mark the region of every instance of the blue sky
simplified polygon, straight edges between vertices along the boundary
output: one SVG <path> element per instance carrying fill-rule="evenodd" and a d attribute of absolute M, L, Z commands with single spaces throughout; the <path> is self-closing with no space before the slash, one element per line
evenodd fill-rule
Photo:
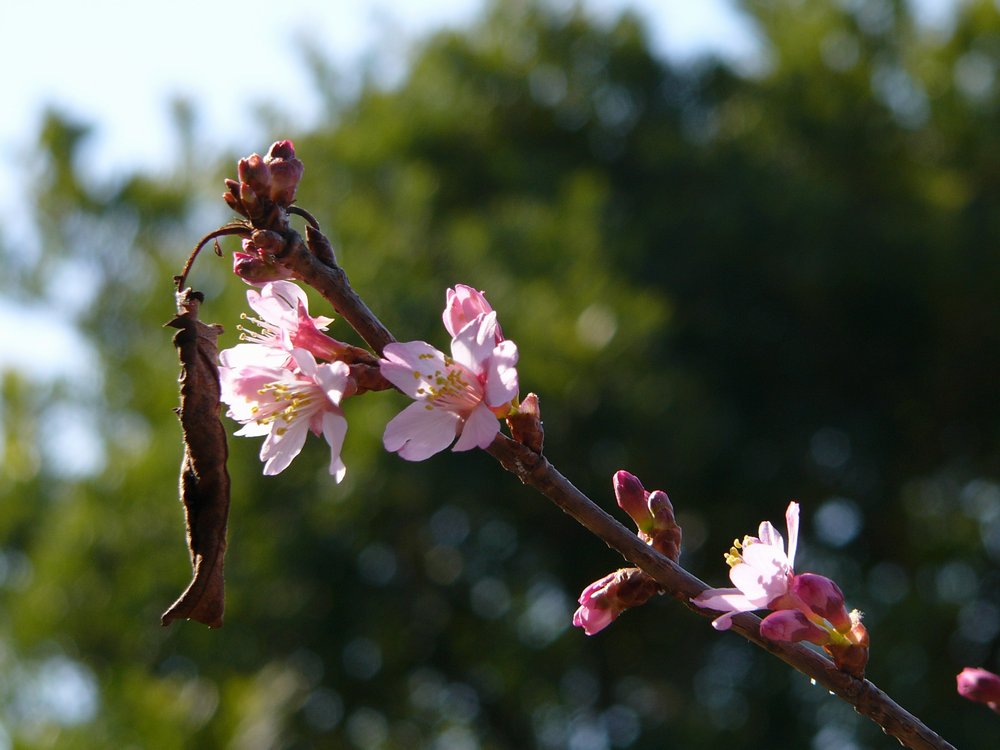
<path fill-rule="evenodd" d="M 217 154 L 227 147 L 246 152 L 264 149 L 279 134 L 263 132 L 252 115 L 254 106 L 265 103 L 286 114 L 295 127 L 315 125 L 319 108 L 298 48 L 304 40 L 318 48 L 346 72 L 366 61 L 389 79 L 405 67 L 407 43 L 436 27 L 466 24 L 481 9 L 481 0 L 301 0 L 279 5 L 258 0 L 173 0 L 168 3 L 138 3 L 128 0 L 65 2 L 14 2 L 4 9 L 5 38 L 0 47 L 0 70 L 4 71 L 4 107 L 0 119 L 0 147 L 8 157 L 0 161 L 0 231 L 9 245 L 31 247 L 31 229 L 23 217 L 21 194 L 31 172 L 30 155 L 42 109 L 51 105 L 93 124 L 97 130 L 89 145 L 89 171 L 99 180 L 138 165 L 153 170 L 166 164 L 177 149 L 168 115 L 170 98 L 181 94 L 194 102 L 198 113 L 198 131 L 207 152 Z M 685 61 L 712 52 L 736 61 L 752 59 L 755 48 L 752 26 L 736 11 L 732 0 L 581 0 L 597 16 L 610 17 L 630 7 L 645 17 L 656 53 Z M 9 323 L 0 331 L 0 367 L 12 365 L 43 372 L 61 372 L 79 355 L 69 328 L 0 300 L 0 312 Z M 913 0 L 926 20 L 941 20 L 957 0 Z M 384 50 L 401 50 L 391 58 Z"/>
<path fill-rule="evenodd" d="M 255 0 L 236 2 L 173 0 L 168 3 L 137 3 L 126 0 L 89 0 L 85 3 L 17 3 L 5 9 L 5 37 L 0 56 L 4 77 L 5 114 L 0 119 L 0 146 L 8 153 L 23 153 L 31 144 L 43 106 L 53 104 L 99 126 L 92 147 L 95 170 L 111 173 L 127 165 L 165 163 L 175 147 L 167 114 L 169 97 L 182 94 L 196 101 L 208 149 L 226 146 L 265 148 L 274 134 L 258 133 L 248 114 L 254 104 L 267 103 L 287 113 L 295 125 L 313 124 L 319 107 L 297 46 L 305 40 L 345 67 L 360 62 L 375 49 L 406 49 L 407 42 L 440 25 L 461 25 L 475 16 L 481 0 L 349 0 L 301 0 L 281 5 Z M 684 57 L 720 49 L 732 54 L 747 53 L 752 48 L 748 31 L 727 0 L 584 0 L 598 15 L 611 15 L 626 7 L 635 7 L 649 19 L 658 51 Z M 9 205 L 24 177 L 10 160 L 0 161 L 0 205 Z M 390 77 L 405 65 L 405 54 L 393 59 L 383 53 L 375 59 L 376 69 Z M 259 19 L 278 19 L 266 27 Z"/>
<path fill-rule="evenodd" d="M 29 181 L 36 128 L 46 106 L 54 106 L 95 126 L 94 136 L 88 143 L 88 172 L 101 181 L 136 166 L 162 168 L 177 149 L 168 113 L 170 99 L 181 94 L 194 102 L 198 116 L 197 130 L 208 153 L 218 154 L 225 148 L 259 152 L 280 134 L 263 132 L 252 115 L 255 105 L 266 104 L 287 115 L 292 125 L 306 127 L 315 124 L 320 109 L 298 47 L 304 42 L 314 45 L 346 72 L 368 63 L 389 80 L 405 68 L 407 44 L 436 27 L 465 25 L 480 11 L 481 0 L 302 0 L 280 5 L 259 0 L 173 0 L 168 3 L 136 3 L 129 0 L 89 0 L 85 2 L 17 2 L 4 9 L 6 36 L 0 48 L 0 69 L 4 70 L 4 111 L 0 118 L 0 147 L 8 157 L 0 161 L 0 211 L 6 219 L 0 229 L 9 245 L 30 249 L 33 231 L 24 217 L 22 191 Z M 753 54 L 752 32 L 727 0 L 583 0 L 597 16 L 613 16 L 629 6 L 647 18 L 657 52 L 687 59 L 713 50 L 734 58 Z M 0 367 L 13 366 L 38 374 L 70 374 L 87 356 L 70 327 L 37 310 L 17 308 L 0 298 L 0 312 L 8 323 L 0 331 Z M 397 57 L 384 50 L 401 50 Z"/>

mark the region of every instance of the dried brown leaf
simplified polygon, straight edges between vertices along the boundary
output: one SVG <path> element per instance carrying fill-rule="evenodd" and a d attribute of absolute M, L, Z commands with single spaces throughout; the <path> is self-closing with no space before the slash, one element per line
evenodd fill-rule
<path fill-rule="evenodd" d="M 220 388 L 217 364 L 217 339 L 222 330 L 222 326 L 203 323 L 198 318 L 198 308 L 203 298 L 200 293 L 187 289 L 177 295 L 178 316 L 165 325 L 179 329 L 173 340 L 181 361 L 179 415 L 183 429 L 184 449 L 180 478 L 180 492 L 185 511 L 187 538 L 193 569 L 193 577 L 188 587 L 160 618 L 165 627 L 178 618 L 192 619 L 212 627 L 219 627 L 223 624 L 224 601 L 224 559 L 230 496 L 230 482 L 226 465 L 228 454 L 225 431 L 219 417 L 220 405 Z"/>

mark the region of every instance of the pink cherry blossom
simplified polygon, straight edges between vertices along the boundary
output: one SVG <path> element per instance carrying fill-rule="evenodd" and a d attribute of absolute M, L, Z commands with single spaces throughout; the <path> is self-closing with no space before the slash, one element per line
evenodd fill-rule
<path fill-rule="evenodd" d="M 258 317 L 242 316 L 257 327 L 257 331 L 240 325 L 241 339 L 245 342 L 222 352 L 219 357 L 223 365 L 231 367 L 244 365 L 288 362 L 292 349 L 299 348 L 308 350 L 316 360 L 332 360 L 345 350 L 346 345 L 321 332 L 334 319 L 321 316 L 311 317 L 308 313 L 308 300 L 304 291 L 294 283 L 286 281 L 273 281 L 264 285 L 260 290 L 253 289 L 247 290 L 247 301 Z"/>
<path fill-rule="evenodd" d="M 347 428 L 347 423 L 340 405 L 349 383 L 349 367 L 341 361 L 318 365 L 312 354 L 304 349 L 292 349 L 288 365 L 250 364 L 234 367 L 220 366 L 222 401 L 230 407 L 227 416 L 245 425 L 235 434 L 241 436 L 266 436 L 260 452 L 265 475 L 275 475 L 284 470 L 301 450 L 309 431 L 324 437 L 331 449 L 330 473 L 340 482 L 347 472 L 340 455 Z"/>
<path fill-rule="evenodd" d="M 454 338 L 467 325 L 474 321 L 481 314 L 488 314 L 494 310 L 486 299 L 484 293 L 464 284 L 456 284 L 455 288 L 449 288 L 446 293 L 446 305 L 442 316 L 444 325 L 449 334 Z M 503 340 L 502 332 L 498 323 L 495 332 L 496 344 Z"/>
<path fill-rule="evenodd" d="M 452 339 L 450 357 L 424 342 L 393 343 L 385 347 L 380 369 L 383 376 L 415 401 L 390 421 L 385 430 L 383 441 L 386 449 L 412 461 L 423 460 L 446 448 L 454 441 L 453 451 L 469 450 L 474 447 L 487 448 L 499 431 L 498 417 L 507 415 L 518 395 L 517 348 L 513 341 L 496 341 L 496 312 L 480 313 Z"/>
<path fill-rule="evenodd" d="M 792 604 L 786 599 L 794 577 L 793 568 L 799 530 L 799 505 L 792 501 L 785 512 L 789 543 L 787 553 L 780 533 L 766 520 L 759 525 L 758 537 L 746 536 L 741 544 L 738 540 L 726 558 L 730 565 L 730 578 L 736 588 L 709 589 L 691 600 L 697 606 L 725 613 L 712 622 L 717 630 L 729 629 L 734 614 L 762 609 L 786 609 Z"/>

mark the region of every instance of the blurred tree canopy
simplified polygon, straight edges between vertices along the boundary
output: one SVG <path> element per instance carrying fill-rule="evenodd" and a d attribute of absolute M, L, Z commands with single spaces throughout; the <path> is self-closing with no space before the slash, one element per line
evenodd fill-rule
<path fill-rule="evenodd" d="M 493 2 L 472 28 L 435 34 L 415 48 L 404 79 L 391 89 L 369 81 L 345 97 L 321 54 L 309 59 L 329 109 L 324 127 L 292 136 L 307 171 L 298 198 L 331 235 L 354 286 L 399 338 L 446 343 L 438 320 L 446 287 L 461 281 L 485 290 L 521 351 L 521 389 L 541 396 L 549 458 L 594 499 L 612 508 L 611 474 L 622 467 L 670 493 L 685 530 L 685 567 L 718 586 L 727 579 L 721 552 L 765 517 L 779 523 L 789 498 L 802 501 L 804 526 L 799 568 L 833 576 L 867 617 L 871 679 L 960 748 L 993 748 L 1000 734 L 997 716 L 956 696 L 954 676 L 966 664 L 1000 669 L 1000 397 L 1000 12 L 989 0 L 962 2 L 947 29 L 919 27 L 903 0 L 744 0 L 764 49 L 756 71 L 743 74 L 714 59 L 679 67 L 653 56 L 641 21 L 626 14 L 609 23 L 545 4 Z M 568 625 L 580 589 L 622 561 L 479 453 L 445 454 L 412 466 L 381 449 L 381 430 L 405 400 L 392 392 L 348 401 L 347 480 L 338 487 L 326 473 L 326 447 L 315 440 L 282 476 L 261 478 L 257 440 L 233 439 L 227 625 L 216 632 L 188 622 L 161 629 L 158 615 L 187 583 L 189 572 L 176 487 L 180 455 L 175 354 L 163 325 L 173 314 L 171 281 L 195 239 L 229 218 L 218 196 L 238 154 L 206 155 L 197 147 L 196 116 L 185 108 L 185 146 L 172 175 L 135 173 L 110 185 L 87 177 L 86 126 L 52 112 L 39 134 L 34 200 L 39 252 L 2 245 L 4 294 L 15 301 L 38 301 L 79 328 L 91 351 L 74 376 L 41 381 L 11 369 L 2 380 L 3 459 L 0 502 L 0 748 L 573 748 L 888 748 L 895 741 L 783 665 L 666 601 L 653 601 L 591 639 Z M 233 345 L 245 288 L 207 254 L 191 279 L 207 296 L 202 318 L 226 325 L 223 345 Z"/>

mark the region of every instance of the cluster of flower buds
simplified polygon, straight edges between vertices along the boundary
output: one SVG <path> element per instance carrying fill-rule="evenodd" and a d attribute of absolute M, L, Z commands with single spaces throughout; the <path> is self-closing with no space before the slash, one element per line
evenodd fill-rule
<path fill-rule="evenodd" d="M 985 704 L 996 713 L 1000 713 L 1000 676 L 985 669 L 967 667 L 957 675 L 957 692 L 964 698 Z"/>
<path fill-rule="evenodd" d="M 781 535 L 768 520 L 760 524 L 757 537 L 747 536 L 741 541 L 737 540 L 725 558 L 730 567 L 730 578 L 736 588 L 708 589 L 692 600 L 697 606 L 723 613 L 712 622 L 717 630 L 729 629 L 733 616 L 739 613 L 765 609 L 773 610 L 761 623 L 760 632 L 763 637 L 776 641 L 806 641 L 823 647 L 840 670 L 861 678 L 868 660 L 869 638 L 858 611 L 847 612 L 843 593 L 836 583 L 822 575 L 794 572 L 794 560 L 797 546 L 799 525 L 799 505 L 792 501 L 785 512 L 789 541 L 787 553 Z"/>
<path fill-rule="evenodd" d="M 288 208 L 294 201 L 297 188 L 304 171 L 303 163 L 296 157 L 293 143 L 288 140 L 274 142 L 264 158 L 255 153 L 238 161 L 238 181 L 230 179 L 224 181 L 229 191 L 223 196 L 230 208 L 250 220 L 255 227 L 264 228 L 284 223 L 280 219 L 281 211 Z"/>
<path fill-rule="evenodd" d="M 672 504 L 663 490 L 646 491 L 638 478 L 623 469 L 613 476 L 612 481 L 618 505 L 636 522 L 638 538 L 676 563 L 680 554 L 682 532 L 675 520 Z M 593 635 L 606 627 L 627 609 L 643 604 L 659 592 L 659 586 L 651 577 L 637 568 L 624 568 L 607 575 L 586 587 L 579 598 L 580 607 L 574 613 L 573 624 L 584 629 L 586 635 Z"/>
<path fill-rule="evenodd" d="M 638 537 L 676 563 L 680 554 L 682 532 L 675 519 L 672 505 L 666 493 L 661 490 L 647 492 L 637 477 L 624 470 L 620 470 L 613 476 L 613 486 L 619 507 L 627 513 L 636 524 Z"/>

